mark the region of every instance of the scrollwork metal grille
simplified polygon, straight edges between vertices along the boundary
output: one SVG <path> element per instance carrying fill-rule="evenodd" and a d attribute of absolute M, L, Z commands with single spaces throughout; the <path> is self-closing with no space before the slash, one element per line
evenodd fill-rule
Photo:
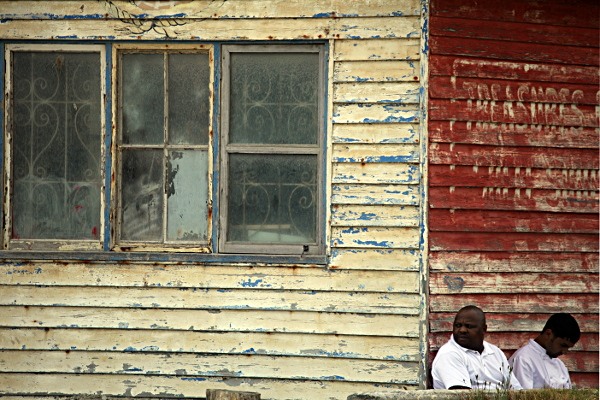
<path fill-rule="evenodd" d="M 87 240 L 98 239 L 100 234 L 101 158 L 101 90 L 100 56 L 95 53 L 40 52 L 13 52 L 13 127 L 12 160 L 13 170 L 12 223 L 11 238 L 16 239 L 46 239 Z"/>

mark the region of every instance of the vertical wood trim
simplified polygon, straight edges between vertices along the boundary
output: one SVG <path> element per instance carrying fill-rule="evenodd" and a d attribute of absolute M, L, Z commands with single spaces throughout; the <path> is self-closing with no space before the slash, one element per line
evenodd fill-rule
<path fill-rule="evenodd" d="M 428 263 L 428 185 L 427 181 L 428 171 L 428 109 L 429 65 L 429 0 L 421 0 L 421 11 L 420 68 L 419 102 L 420 110 L 420 205 L 421 235 L 419 247 L 420 258 L 420 285 L 421 309 L 419 314 L 420 320 L 420 346 L 419 379 L 419 389 L 427 389 L 428 353 L 428 297 L 429 278 Z"/>
<path fill-rule="evenodd" d="M 325 113 L 326 123 L 326 130 L 324 135 L 326 142 L 324 158 L 326 168 L 324 202 L 325 220 L 322 225 L 325 230 L 324 240 L 325 240 L 324 246 L 325 254 L 331 258 L 331 241 L 332 236 L 331 221 L 332 217 L 331 212 L 331 208 L 326 205 L 332 203 L 333 169 L 334 166 L 332 161 L 333 157 L 332 151 L 333 145 L 333 112 L 334 72 L 334 64 L 335 40 L 329 39 L 326 47 L 327 65 L 327 101 Z M 328 262 L 328 268 L 331 266 Z"/>

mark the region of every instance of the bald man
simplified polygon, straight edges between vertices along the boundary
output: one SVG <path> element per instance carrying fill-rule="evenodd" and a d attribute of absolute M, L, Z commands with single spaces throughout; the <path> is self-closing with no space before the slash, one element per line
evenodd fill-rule
<path fill-rule="evenodd" d="M 453 325 L 453 333 L 448 342 L 441 347 L 433 362 L 432 373 L 434 389 L 521 389 L 520 383 L 510 372 L 508 360 L 502 351 L 497 347 L 483 340 L 487 329 L 485 315 L 481 309 L 475 306 L 466 306 L 456 314 Z"/>

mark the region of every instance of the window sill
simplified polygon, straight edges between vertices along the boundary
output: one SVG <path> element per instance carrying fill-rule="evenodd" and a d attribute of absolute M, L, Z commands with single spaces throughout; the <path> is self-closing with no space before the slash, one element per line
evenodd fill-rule
<path fill-rule="evenodd" d="M 324 255 L 307 255 L 303 256 L 277 255 L 233 254 L 182 253 L 137 252 L 133 253 L 119 252 L 75 252 L 53 251 L 0 251 L 0 261 L 5 262 L 37 260 L 42 261 L 68 261 L 91 262 L 156 262 L 202 264 L 219 264 L 230 263 L 235 264 L 239 263 L 250 264 L 284 264 L 321 265 L 326 266 L 328 262 L 328 257 Z"/>

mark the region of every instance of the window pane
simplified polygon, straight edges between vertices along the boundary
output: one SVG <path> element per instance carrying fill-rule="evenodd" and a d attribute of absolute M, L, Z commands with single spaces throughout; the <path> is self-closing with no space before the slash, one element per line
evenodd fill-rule
<path fill-rule="evenodd" d="M 207 241 L 208 201 L 208 156 L 206 151 L 189 151 L 170 151 L 169 156 L 169 163 L 167 189 L 168 199 L 168 218 L 167 241 Z"/>
<path fill-rule="evenodd" d="M 164 142 L 164 63 L 162 54 L 124 54 L 123 59 L 122 71 L 123 79 L 123 93 L 122 97 L 123 129 L 122 139 L 124 144 L 159 144 Z"/>
<path fill-rule="evenodd" d="M 98 239 L 100 234 L 101 148 L 101 128 L 100 61 L 97 53 L 70 53 L 14 52 L 14 94 L 12 159 L 13 165 L 12 237 L 16 239 Z"/>
<path fill-rule="evenodd" d="M 135 240 L 158 241 L 162 240 L 163 204 L 163 150 L 122 150 L 122 209 L 121 238 L 125 240 Z"/>
<path fill-rule="evenodd" d="M 319 55 L 315 53 L 232 53 L 231 58 L 231 93 L 230 128 L 229 143 L 299 144 L 317 144 L 318 136 L 318 119 Z"/>
<path fill-rule="evenodd" d="M 316 243 L 317 182 L 316 178 L 317 168 L 317 156 L 309 155 L 274 155 L 230 154 L 229 181 L 228 240 L 241 242 L 308 243 Z"/>
<path fill-rule="evenodd" d="M 208 144 L 209 113 L 209 59 L 207 54 L 170 54 L 169 60 L 169 143 L 174 144 Z"/>

